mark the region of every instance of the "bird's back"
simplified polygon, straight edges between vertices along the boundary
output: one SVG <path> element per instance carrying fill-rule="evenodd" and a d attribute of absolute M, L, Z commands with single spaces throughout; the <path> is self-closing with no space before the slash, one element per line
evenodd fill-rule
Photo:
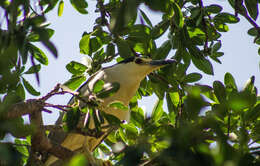
<path fill-rule="evenodd" d="M 115 82 L 119 82 L 120 86 L 119 90 L 113 95 L 102 100 L 101 105 L 102 110 L 117 117 L 121 120 L 129 120 L 130 116 L 130 111 L 124 111 L 109 107 L 107 106 L 112 102 L 117 101 L 121 102 L 127 106 L 130 100 L 139 86 L 139 84 L 133 87 L 124 82 L 120 84 L 123 80 L 114 76 L 109 72 L 114 72 L 108 69 L 109 70 L 101 70 L 90 77 L 86 83 L 80 87 L 78 91 L 79 91 L 80 95 L 84 97 L 88 97 L 94 86 L 96 82 L 101 79 L 105 82 L 104 87 L 107 88 Z M 54 144 L 58 144 L 73 151 L 83 152 L 84 151 L 92 152 L 102 141 L 109 133 L 104 130 L 101 131 L 105 133 L 99 138 L 92 137 L 88 136 L 84 136 L 79 134 L 73 133 L 65 133 L 64 131 L 60 131 L 50 134 L 50 139 Z M 50 165 L 59 159 L 54 156 L 50 156 L 44 165 Z M 56 122 L 56 125 L 61 125 L 63 116 L 65 115 L 63 111 Z M 95 127 L 93 119 L 91 117 L 90 121 L 89 128 L 94 129 Z M 133 94 L 127 94 L 124 89 L 130 89 L 132 88 L 134 92 Z M 72 98 L 69 103 L 70 104 L 74 103 Z M 107 125 L 106 121 L 103 125 Z M 81 119 L 85 119 L 82 116 Z M 83 121 L 85 120 L 80 120 Z M 110 129 L 105 129 L 108 130 Z"/>

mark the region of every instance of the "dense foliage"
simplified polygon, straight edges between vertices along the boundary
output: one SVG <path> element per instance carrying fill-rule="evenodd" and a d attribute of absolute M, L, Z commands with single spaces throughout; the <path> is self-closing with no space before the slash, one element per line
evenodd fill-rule
<path fill-rule="evenodd" d="M 110 161 L 116 165 L 151 165 L 155 166 L 170 165 L 186 166 L 195 165 L 201 166 L 244 165 L 260 165 L 259 155 L 260 151 L 260 99 L 254 83 L 255 77 L 251 77 L 242 90 L 238 89 L 233 76 L 229 73 L 225 73 L 224 82 L 216 81 L 211 85 L 196 84 L 202 77 L 202 73 L 214 75 L 212 61 L 221 63 L 221 57 L 224 53 L 220 52 L 222 35 L 229 30 L 228 24 L 235 24 L 239 22 L 239 17 L 245 17 L 252 26 L 248 31 L 249 35 L 253 36 L 255 44 L 260 44 L 260 28 L 255 21 L 258 17 L 258 0 L 227 0 L 234 9 L 233 13 L 222 12 L 222 6 L 215 4 L 204 6 L 203 0 L 111 0 L 107 1 L 97 0 L 96 12 L 100 13 L 100 17 L 97 18 L 92 32 L 83 32 L 82 38 L 79 43 L 80 51 L 91 59 L 91 68 L 74 61 L 66 65 L 67 70 L 73 75 L 64 85 L 72 90 L 76 89 L 86 80 L 85 71 L 90 75 L 100 69 L 102 64 L 115 60 L 120 61 L 131 56 L 142 56 L 156 59 L 175 58 L 179 64 L 166 67 L 147 76 L 141 83 L 139 90 L 130 103 L 131 119 L 128 124 L 121 123 L 114 117 L 104 115 L 107 120 L 120 128 L 110 134 L 93 154 L 99 158 L 102 151 Z M 68 1 L 58 0 L 41 0 L 37 1 L 23 0 L 0 0 L 0 98 L 0 140 L 4 139 L 5 135 L 9 133 L 16 139 L 11 143 L 0 143 L 0 165 L 25 165 L 32 155 L 40 155 L 45 152 L 31 150 L 31 140 L 38 128 L 32 124 L 24 124 L 22 117 L 7 118 L 7 114 L 15 104 L 25 101 L 25 91 L 35 96 L 41 95 L 23 76 L 27 74 L 34 74 L 38 83 L 40 82 L 38 74 L 42 65 L 48 65 L 48 56 L 59 58 L 55 44 L 50 39 L 54 33 L 53 29 L 48 28 L 45 15 L 49 12 L 58 11 L 58 15 L 62 17 L 64 4 L 69 5 Z M 138 105 L 138 101 L 144 96 L 149 96 L 155 93 L 158 99 L 149 118 Z M 139 8 L 141 4 L 161 13 L 162 17 L 160 22 L 156 25 L 152 25 L 148 14 Z M 70 0 L 70 4 L 81 14 L 88 14 L 88 4 L 86 0 Z M 77 108 L 67 116 L 65 129 L 70 131 L 76 126 L 78 117 Z M 86 165 L 87 161 L 83 156 L 76 156 L 70 161 L 70 165 Z M 111 92 L 101 93 L 103 83 L 99 82 L 96 86 L 95 93 L 109 96 Z M 191 63 L 202 72 L 199 73 L 186 73 Z M 41 44 L 48 49 L 51 55 L 46 55 L 36 44 Z M 167 35 L 167 39 L 160 46 L 156 43 L 163 35 Z M 96 103 L 92 104 L 89 110 L 96 108 Z M 167 105 L 167 110 L 162 108 L 165 101 Z M 125 107 L 116 102 L 115 107 Z M 97 126 L 102 122 L 96 120 Z"/>

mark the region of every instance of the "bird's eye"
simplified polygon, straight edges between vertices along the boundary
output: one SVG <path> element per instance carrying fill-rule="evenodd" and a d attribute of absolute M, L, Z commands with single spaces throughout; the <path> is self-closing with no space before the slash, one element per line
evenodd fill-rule
<path fill-rule="evenodd" d="M 144 61 L 142 59 L 138 58 L 135 60 L 136 65 L 137 64 L 140 64 Z"/>

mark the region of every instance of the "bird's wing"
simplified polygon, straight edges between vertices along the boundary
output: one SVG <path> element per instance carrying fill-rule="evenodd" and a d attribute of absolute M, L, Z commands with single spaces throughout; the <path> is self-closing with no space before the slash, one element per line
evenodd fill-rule
<path fill-rule="evenodd" d="M 84 145 L 84 142 L 86 142 L 86 137 L 82 135 L 78 134 L 67 133 L 62 130 L 57 130 L 59 131 L 50 132 L 50 134 L 48 136 L 52 144 L 61 145 L 73 151 L 76 150 Z M 84 84 L 79 87 L 77 91 L 79 92 L 84 91 L 81 89 L 88 87 L 86 86 L 90 83 L 89 82 L 93 81 L 95 77 L 101 70 L 97 72 L 90 77 L 89 78 Z M 45 165 L 49 165 L 59 159 L 53 156 L 49 156 L 51 157 L 47 157 L 47 161 L 46 161 Z M 65 114 L 65 112 L 60 112 L 60 114 L 55 124 L 56 125 L 58 126 L 62 124 L 62 120 Z M 68 103 L 69 105 L 73 104 L 74 100 L 74 97 L 72 97 Z M 103 140 L 102 138 L 101 141 Z"/>

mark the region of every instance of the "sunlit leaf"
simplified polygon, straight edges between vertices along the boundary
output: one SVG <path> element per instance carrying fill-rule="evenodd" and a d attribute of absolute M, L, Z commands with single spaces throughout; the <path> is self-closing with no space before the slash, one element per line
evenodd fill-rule
<path fill-rule="evenodd" d="M 124 103 L 117 101 L 119 102 L 113 102 L 109 104 L 109 107 L 115 108 L 120 110 L 127 111 L 128 109 L 128 107 L 123 104 Z"/>
<path fill-rule="evenodd" d="M 159 120 L 163 114 L 163 100 L 157 100 L 157 101 L 154 106 L 151 116 L 151 117 L 155 122 Z"/>
<path fill-rule="evenodd" d="M 64 83 L 64 85 L 68 87 L 68 88 L 72 90 L 76 90 L 85 80 L 86 82 L 86 77 L 84 76 L 79 75 L 79 76 L 72 77 L 72 78 Z"/>
<path fill-rule="evenodd" d="M 83 54 L 90 55 L 91 54 L 90 45 L 90 34 L 85 34 L 81 39 L 79 43 L 80 52 Z"/>
<path fill-rule="evenodd" d="M 222 12 L 224 13 L 220 13 L 215 16 L 214 19 L 215 22 L 228 23 L 235 23 L 239 22 L 239 18 L 229 13 Z"/>
<path fill-rule="evenodd" d="M 228 71 L 225 75 L 224 80 L 225 85 L 227 88 L 231 88 L 237 90 L 237 86 L 235 82 L 235 80 L 231 74 L 232 73 L 228 73 Z"/>
<path fill-rule="evenodd" d="M 180 8 L 177 3 L 173 2 L 175 3 L 172 3 L 173 8 L 174 12 L 174 22 L 177 26 L 178 28 L 182 28 L 184 24 L 184 20 L 182 12 Z"/>
<path fill-rule="evenodd" d="M 88 160 L 87 160 L 85 155 L 83 154 L 80 154 L 76 155 L 69 161 L 68 166 L 84 166 L 88 165 Z"/>
<path fill-rule="evenodd" d="M 104 84 L 104 81 L 103 80 L 100 80 L 96 81 L 93 87 L 93 92 L 96 93 L 100 92 L 103 88 Z"/>
<path fill-rule="evenodd" d="M 64 7 L 64 1 L 62 0 L 59 2 L 58 9 L 58 16 L 62 16 Z"/>
<path fill-rule="evenodd" d="M 87 67 L 84 65 L 75 61 L 71 61 L 70 63 L 66 65 L 66 69 L 71 73 L 75 75 L 78 75 L 83 73 L 86 72 Z"/>

